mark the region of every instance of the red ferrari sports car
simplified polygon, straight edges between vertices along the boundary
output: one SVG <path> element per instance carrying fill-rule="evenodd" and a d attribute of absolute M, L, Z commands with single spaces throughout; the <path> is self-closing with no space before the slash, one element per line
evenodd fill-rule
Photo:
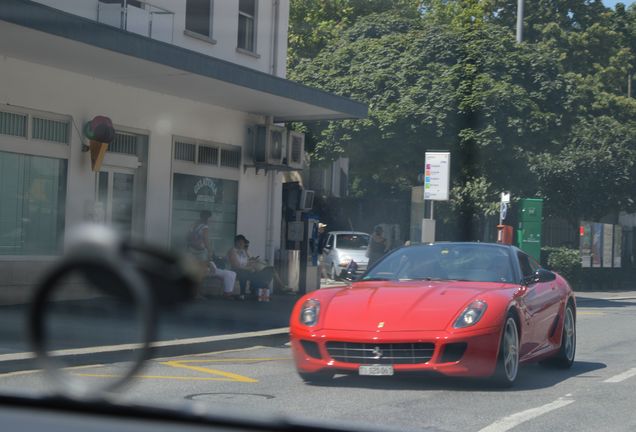
<path fill-rule="evenodd" d="M 532 258 L 514 246 L 480 243 L 436 243 L 403 247 L 388 254 L 348 287 L 324 288 L 310 293 L 299 300 L 292 312 L 290 327 L 292 349 L 298 373 L 306 381 L 328 380 L 338 373 L 379 376 L 411 371 L 431 371 L 451 376 L 491 377 L 501 386 L 511 386 L 517 377 L 520 363 L 544 361 L 566 369 L 573 364 L 576 346 L 576 302 L 572 289 L 563 277 L 540 267 Z"/>

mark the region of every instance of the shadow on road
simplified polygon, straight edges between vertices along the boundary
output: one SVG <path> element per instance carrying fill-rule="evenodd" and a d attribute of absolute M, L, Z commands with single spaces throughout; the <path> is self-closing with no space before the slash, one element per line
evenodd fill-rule
<path fill-rule="evenodd" d="M 435 374 L 404 374 L 391 377 L 362 377 L 354 375 L 348 375 L 338 376 L 329 382 L 311 385 L 330 387 L 359 388 L 385 390 L 401 390 L 488 391 L 519 391 L 532 390 L 552 387 L 566 380 L 578 378 L 583 379 L 596 378 L 591 372 L 606 368 L 606 364 L 602 363 L 581 361 L 574 363 L 571 369 L 566 370 L 534 364 L 521 367 L 516 383 L 512 388 L 504 389 L 494 386 L 489 380 L 485 379 L 446 377 Z"/>
<path fill-rule="evenodd" d="M 614 308 L 629 307 L 636 306 L 636 299 L 632 300 L 619 300 L 601 299 L 582 296 L 577 295 L 576 299 L 578 307 L 601 308 Z"/>

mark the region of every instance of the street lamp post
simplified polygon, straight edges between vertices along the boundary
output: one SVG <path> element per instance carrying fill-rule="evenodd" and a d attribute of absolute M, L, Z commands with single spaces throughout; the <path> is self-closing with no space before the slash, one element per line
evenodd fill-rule
<path fill-rule="evenodd" d="M 517 20 L 516 35 L 516 39 L 517 43 L 521 43 L 523 38 L 523 30 L 524 8 L 524 0 L 518 0 L 517 9 Z"/>

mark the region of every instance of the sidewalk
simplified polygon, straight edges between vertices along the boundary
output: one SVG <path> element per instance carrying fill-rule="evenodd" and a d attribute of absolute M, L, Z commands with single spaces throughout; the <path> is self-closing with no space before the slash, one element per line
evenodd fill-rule
<path fill-rule="evenodd" d="M 153 357 L 180 355 L 272 343 L 285 343 L 288 339 L 288 328 L 291 311 L 299 295 L 282 294 L 273 296 L 270 302 L 228 300 L 216 298 L 197 301 L 158 311 L 156 341 L 160 341 L 153 349 Z M 123 353 L 128 359 L 133 348 L 129 345 L 138 342 L 130 328 L 131 321 L 100 306 L 99 299 L 62 302 L 51 333 L 58 335 L 49 350 L 60 350 L 65 363 L 74 365 L 121 359 Z M 0 306 L 0 373 L 35 368 L 27 338 L 26 327 L 28 309 L 27 305 Z"/>

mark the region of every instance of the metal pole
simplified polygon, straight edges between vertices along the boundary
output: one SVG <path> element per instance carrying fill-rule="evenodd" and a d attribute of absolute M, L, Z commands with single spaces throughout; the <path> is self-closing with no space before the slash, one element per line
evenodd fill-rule
<path fill-rule="evenodd" d="M 523 31 L 524 9 L 524 0 L 518 0 L 517 9 L 517 20 L 516 35 L 516 39 L 517 43 L 521 43 L 523 38 Z"/>
<path fill-rule="evenodd" d="M 433 220 L 434 218 L 434 200 L 431 200 L 431 212 L 430 216 L 431 215 L 430 219 Z"/>

